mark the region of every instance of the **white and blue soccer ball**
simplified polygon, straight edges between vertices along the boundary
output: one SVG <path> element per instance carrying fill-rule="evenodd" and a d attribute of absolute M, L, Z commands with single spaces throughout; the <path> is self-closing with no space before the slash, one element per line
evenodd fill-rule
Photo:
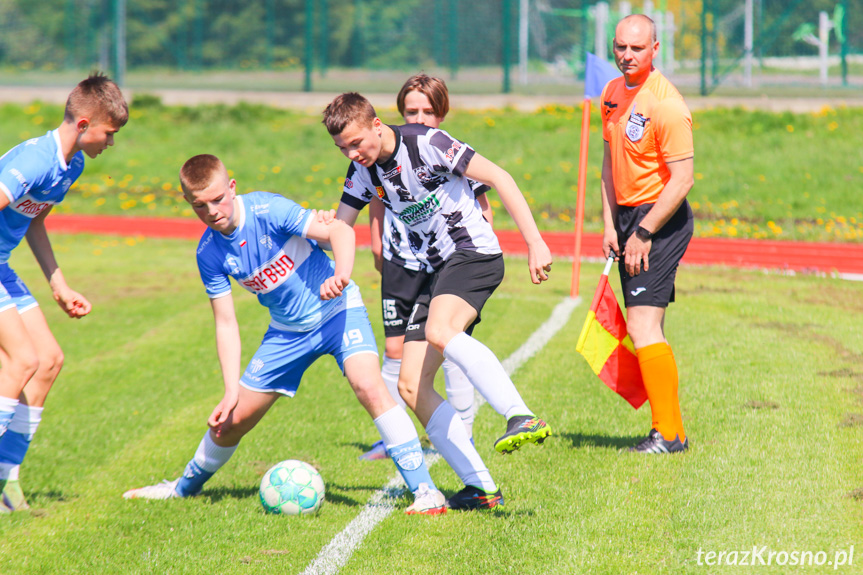
<path fill-rule="evenodd" d="M 262 505 L 267 513 L 291 515 L 301 515 L 317 513 L 324 501 L 325 489 L 322 477 L 316 469 L 307 463 L 296 460 L 286 460 L 275 465 L 265 473 L 260 486 L 260 498 Z"/>

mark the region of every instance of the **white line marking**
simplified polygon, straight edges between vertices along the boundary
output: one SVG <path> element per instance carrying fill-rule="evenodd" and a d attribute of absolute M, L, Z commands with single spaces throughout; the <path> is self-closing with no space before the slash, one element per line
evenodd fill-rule
<path fill-rule="evenodd" d="M 404 493 L 404 483 L 397 473 L 385 486 L 375 492 L 360 514 L 353 520 L 323 548 L 314 561 L 304 570 L 302 575 L 335 575 L 344 566 L 367 535 L 395 509 L 395 499 Z M 551 315 L 514 353 L 501 363 L 508 375 L 512 374 L 535 354 L 541 350 L 568 321 L 573 311 L 582 302 L 580 297 L 572 299 L 567 297 L 556 306 Z M 428 468 L 440 459 L 439 453 L 427 451 L 425 455 Z M 485 401 L 477 394 L 480 404 Z"/>

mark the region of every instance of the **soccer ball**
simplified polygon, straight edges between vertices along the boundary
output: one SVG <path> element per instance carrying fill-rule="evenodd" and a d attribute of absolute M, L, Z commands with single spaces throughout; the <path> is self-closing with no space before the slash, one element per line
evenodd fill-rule
<path fill-rule="evenodd" d="M 317 470 L 307 463 L 296 460 L 286 460 L 275 465 L 265 473 L 260 486 L 260 499 L 263 507 L 267 513 L 294 515 L 314 514 L 319 510 L 324 501 L 325 489 L 323 479 Z"/>

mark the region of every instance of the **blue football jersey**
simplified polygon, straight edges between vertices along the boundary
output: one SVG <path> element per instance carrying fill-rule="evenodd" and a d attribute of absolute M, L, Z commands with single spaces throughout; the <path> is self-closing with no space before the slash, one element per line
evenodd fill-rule
<path fill-rule="evenodd" d="M 270 310 L 272 327 L 288 331 L 305 332 L 314 329 L 341 310 L 362 305 L 359 289 L 352 281 L 341 297 L 325 301 L 320 299 L 320 285 L 334 274 L 335 264 L 315 242 L 305 237 L 314 216 L 312 211 L 304 209 L 291 200 L 278 195 L 264 192 L 255 192 L 238 196 L 238 226 L 229 236 L 209 229 L 204 233 L 198 247 L 197 258 L 200 274 L 208 295 L 212 299 L 227 295 L 232 291 L 228 277 L 233 277 L 240 286 L 256 295 L 260 303 Z"/>
<path fill-rule="evenodd" d="M 84 154 L 79 151 L 67 165 L 63 156 L 58 131 L 54 130 L 41 137 L 28 140 L 13 148 L 0 158 L 0 190 L 9 200 L 9 205 L 0 212 L 0 263 L 7 263 L 11 252 L 20 242 L 26 233 L 32 219 L 63 200 L 70 187 L 81 174 L 84 168 Z"/>

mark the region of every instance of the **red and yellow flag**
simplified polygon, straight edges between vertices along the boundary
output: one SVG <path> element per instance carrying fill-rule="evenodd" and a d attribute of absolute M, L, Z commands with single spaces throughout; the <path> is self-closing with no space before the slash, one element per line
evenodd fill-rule
<path fill-rule="evenodd" d="M 585 357 L 592 369 L 607 386 L 621 396 L 637 410 L 647 399 L 638 361 L 633 344 L 627 333 L 625 320 L 614 293 L 608 282 L 608 274 L 614 257 L 611 257 L 602 275 L 576 347 L 577 351 Z"/>

